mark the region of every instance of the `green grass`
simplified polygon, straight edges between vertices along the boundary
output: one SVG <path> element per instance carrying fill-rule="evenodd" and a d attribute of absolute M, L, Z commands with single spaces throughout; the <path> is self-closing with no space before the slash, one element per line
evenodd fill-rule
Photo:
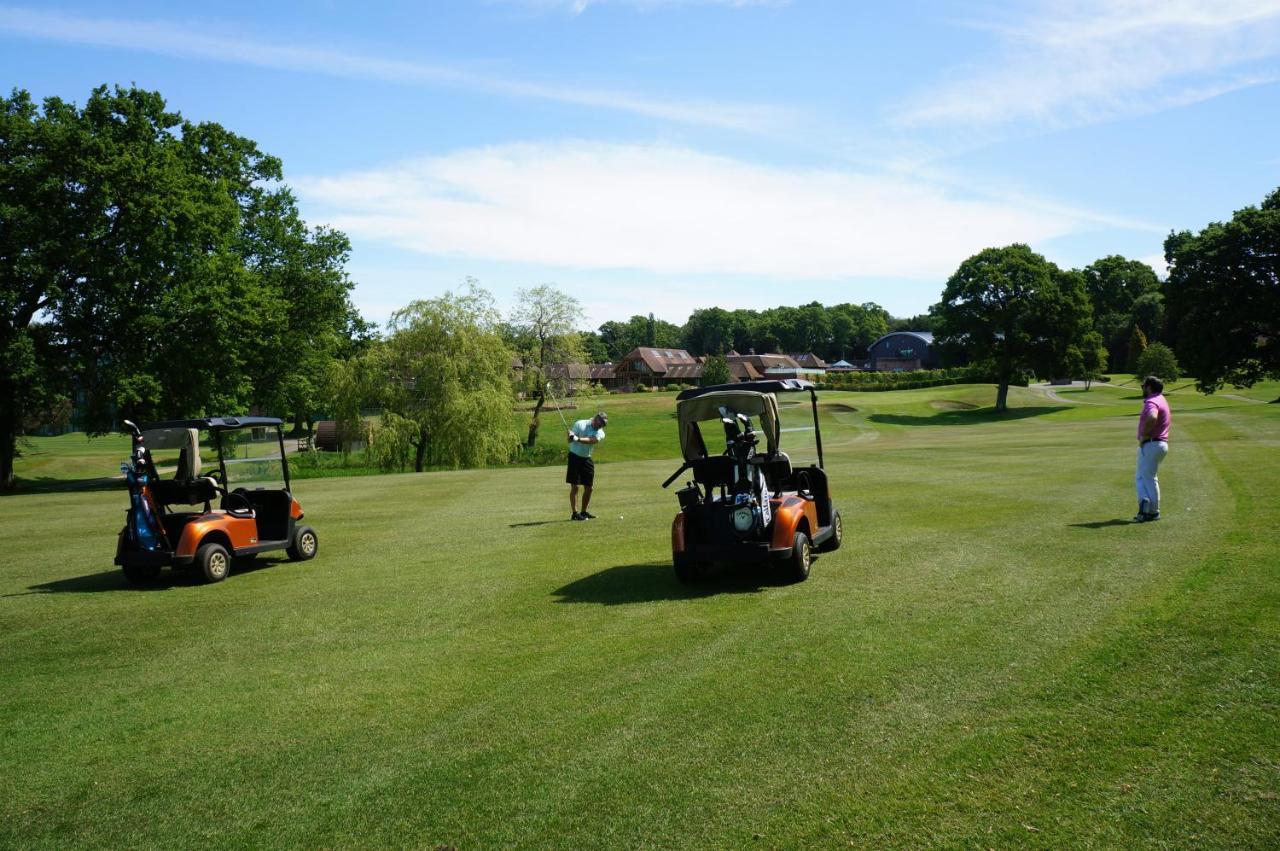
<path fill-rule="evenodd" d="M 690 589 L 676 584 L 667 559 L 674 498 L 658 486 L 678 457 L 670 395 L 608 400 L 610 438 L 598 448 L 597 521 L 571 524 L 559 466 L 304 481 L 296 489 L 322 540 L 319 558 L 304 565 L 272 560 L 211 587 L 166 578 L 155 590 L 131 591 L 109 563 L 126 501 L 118 491 L 57 492 L 0 499 L 0 847 L 146 846 L 471 847 L 1275 847 L 1280 838 L 1280 510 L 1280 413 L 1275 406 L 1175 391 L 1173 448 L 1162 470 L 1165 520 L 1131 526 L 1136 390 L 1096 386 L 1090 392 L 1012 389 L 1010 413 L 995 415 L 989 386 L 824 396 L 823 444 L 847 532 L 845 548 L 817 559 L 809 582 L 779 586 L 766 571 L 729 572 Z M 812 453 L 812 432 L 786 432 L 783 445 L 797 461 Z M 804 410 L 786 407 L 783 427 L 803 427 Z"/>

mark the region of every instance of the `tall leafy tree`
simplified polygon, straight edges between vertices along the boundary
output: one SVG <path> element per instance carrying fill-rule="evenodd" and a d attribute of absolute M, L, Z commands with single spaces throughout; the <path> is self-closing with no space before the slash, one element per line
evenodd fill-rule
<path fill-rule="evenodd" d="M 369 364 L 366 374 L 372 376 L 372 399 L 382 405 L 386 429 L 405 435 L 414 452 L 414 469 L 421 472 L 427 464 L 457 468 L 506 461 L 513 455 L 519 441 L 512 403 L 510 372 L 512 354 L 499 333 L 500 318 L 490 294 L 471 283 L 465 291 L 428 300 L 417 300 L 392 315 L 385 341 L 366 354 Z"/>
<path fill-rule="evenodd" d="M 998 380 L 996 411 L 1007 410 L 1008 385 L 1021 373 L 1057 374 L 1070 369 L 1084 335 L 1090 330 L 1090 307 L 1083 277 L 1078 273 L 1065 272 L 1023 244 L 986 249 L 963 262 L 947 283 L 937 310 L 939 340 L 962 347 L 974 361 L 990 362 Z"/>
<path fill-rule="evenodd" d="M 1229 222 L 1210 224 L 1198 233 L 1185 231 L 1169 235 L 1165 243 L 1165 257 L 1171 268 L 1167 285 L 1167 324 L 1174 335 L 1173 348 L 1202 391 L 1211 393 L 1225 384 L 1248 387 L 1265 378 L 1280 377 L 1280 189 L 1275 190 L 1258 207 L 1250 206 L 1236 212 Z"/>
<path fill-rule="evenodd" d="M 547 369 L 554 364 L 580 364 L 586 360 L 575 330 L 584 314 L 577 299 L 546 283 L 532 288 L 518 290 L 516 306 L 511 315 L 508 326 L 512 330 L 523 361 L 523 381 L 526 392 L 534 396 L 536 402 L 526 439 L 526 447 L 534 446 L 540 425 L 540 414 L 545 403 L 547 382 L 553 378 Z M 553 376 L 561 383 L 556 394 L 562 398 L 571 389 L 568 376 Z"/>
<path fill-rule="evenodd" d="M 712 355 L 706 358 L 702 379 L 703 385 L 717 385 L 730 383 L 732 379 L 730 368 L 725 355 Z"/>
<path fill-rule="evenodd" d="M 735 318 L 727 311 L 718 307 L 695 310 L 689 318 L 684 330 L 685 348 L 695 355 L 712 354 L 724 354 L 734 346 Z"/>
<path fill-rule="evenodd" d="M 279 314 L 281 304 L 248 273 L 234 247 L 242 207 L 259 182 L 280 179 L 280 161 L 259 151 L 254 143 L 211 123 L 192 124 L 167 109 L 160 94 L 129 88 L 95 88 L 83 108 L 53 97 L 37 107 L 26 92 L 16 90 L 0 103 L 0 360 L 0 487 L 12 485 L 14 453 L 24 411 L 44 397 L 75 391 L 82 401 L 80 424 L 93 433 L 109 430 L 117 416 L 183 415 L 211 408 L 242 410 L 252 394 L 245 367 L 257 335 Z M 29 369 L 43 344 L 57 347 L 65 356 L 76 386 L 51 386 L 54 376 Z M 39 335 L 32 330 L 37 320 L 50 326 Z"/>
<path fill-rule="evenodd" d="M 1147 331 L 1157 332 L 1163 317 L 1163 307 L 1159 280 L 1151 267 L 1142 261 L 1132 260 L 1119 255 L 1111 255 L 1100 259 L 1082 269 L 1093 310 L 1095 328 L 1104 338 L 1112 366 L 1118 369 L 1126 363 L 1127 351 L 1126 346 L 1133 327 L 1137 324 Z"/>
<path fill-rule="evenodd" d="M 247 267 L 278 306 L 265 327 L 248 364 L 255 401 L 265 409 L 293 415 L 298 426 L 308 423 L 321 400 L 330 365 L 335 358 L 352 355 L 352 346 L 371 333 L 351 304 L 349 295 L 353 285 L 345 270 L 351 245 L 344 233 L 325 227 L 309 228 L 300 216 L 294 196 L 287 188 L 266 189 L 254 186 L 245 207 L 237 248 Z"/>

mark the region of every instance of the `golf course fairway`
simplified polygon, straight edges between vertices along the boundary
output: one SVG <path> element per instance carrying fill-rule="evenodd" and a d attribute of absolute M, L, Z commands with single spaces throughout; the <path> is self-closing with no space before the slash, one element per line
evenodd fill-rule
<path fill-rule="evenodd" d="M 1011 390 L 1009 412 L 995 415 L 993 386 L 954 386 L 884 393 L 821 392 L 825 458 L 846 531 L 843 548 L 816 558 L 808 582 L 781 585 L 767 570 L 723 571 L 692 587 L 678 584 L 670 567 L 670 526 L 677 500 L 658 484 L 679 465 L 672 393 L 606 398 L 609 437 L 599 448 L 593 522 L 571 522 L 561 466 L 298 480 L 294 488 L 321 543 L 314 562 L 264 557 L 212 586 L 166 572 L 153 588 L 133 590 L 111 562 L 127 502 L 123 488 L 56 487 L 0 498 L 0 847 L 782 848 L 795 847 L 1276 847 L 1280 838 L 1280 413 L 1278 385 L 1207 397 L 1181 386 L 1169 396 L 1175 418 L 1160 523 L 1131 524 L 1138 392 L 1133 386 Z M 128 445 L 70 436 L 36 444 L 17 469 L 45 482 L 114 472 Z M 797 463 L 814 458 L 806 406 L 784 409 L 783 447 Z M 543 416 L 543 441 L 563 439 L 558 420 Z"/>

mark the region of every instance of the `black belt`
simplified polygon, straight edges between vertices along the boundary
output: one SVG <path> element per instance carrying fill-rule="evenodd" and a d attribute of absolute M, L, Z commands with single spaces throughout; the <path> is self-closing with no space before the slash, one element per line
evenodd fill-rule
<path fill-rule="evenodd" d="M 1141 441 L 1140 445 L 1144 445 L 1151 442 L 1165 442 L 1164 440 L 1155 438 L 1146 438 Z"/>

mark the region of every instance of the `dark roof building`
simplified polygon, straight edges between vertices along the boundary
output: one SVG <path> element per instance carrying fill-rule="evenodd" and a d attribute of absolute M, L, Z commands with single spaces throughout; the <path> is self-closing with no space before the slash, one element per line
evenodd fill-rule
<path fill-rule="evenodd" d="M 924 331 L 897 331 L 885 335 L 873 342 L 868 349 L 871 370 L 894 372 L 937 368 L 939 361 L 932 332 Z"/>

